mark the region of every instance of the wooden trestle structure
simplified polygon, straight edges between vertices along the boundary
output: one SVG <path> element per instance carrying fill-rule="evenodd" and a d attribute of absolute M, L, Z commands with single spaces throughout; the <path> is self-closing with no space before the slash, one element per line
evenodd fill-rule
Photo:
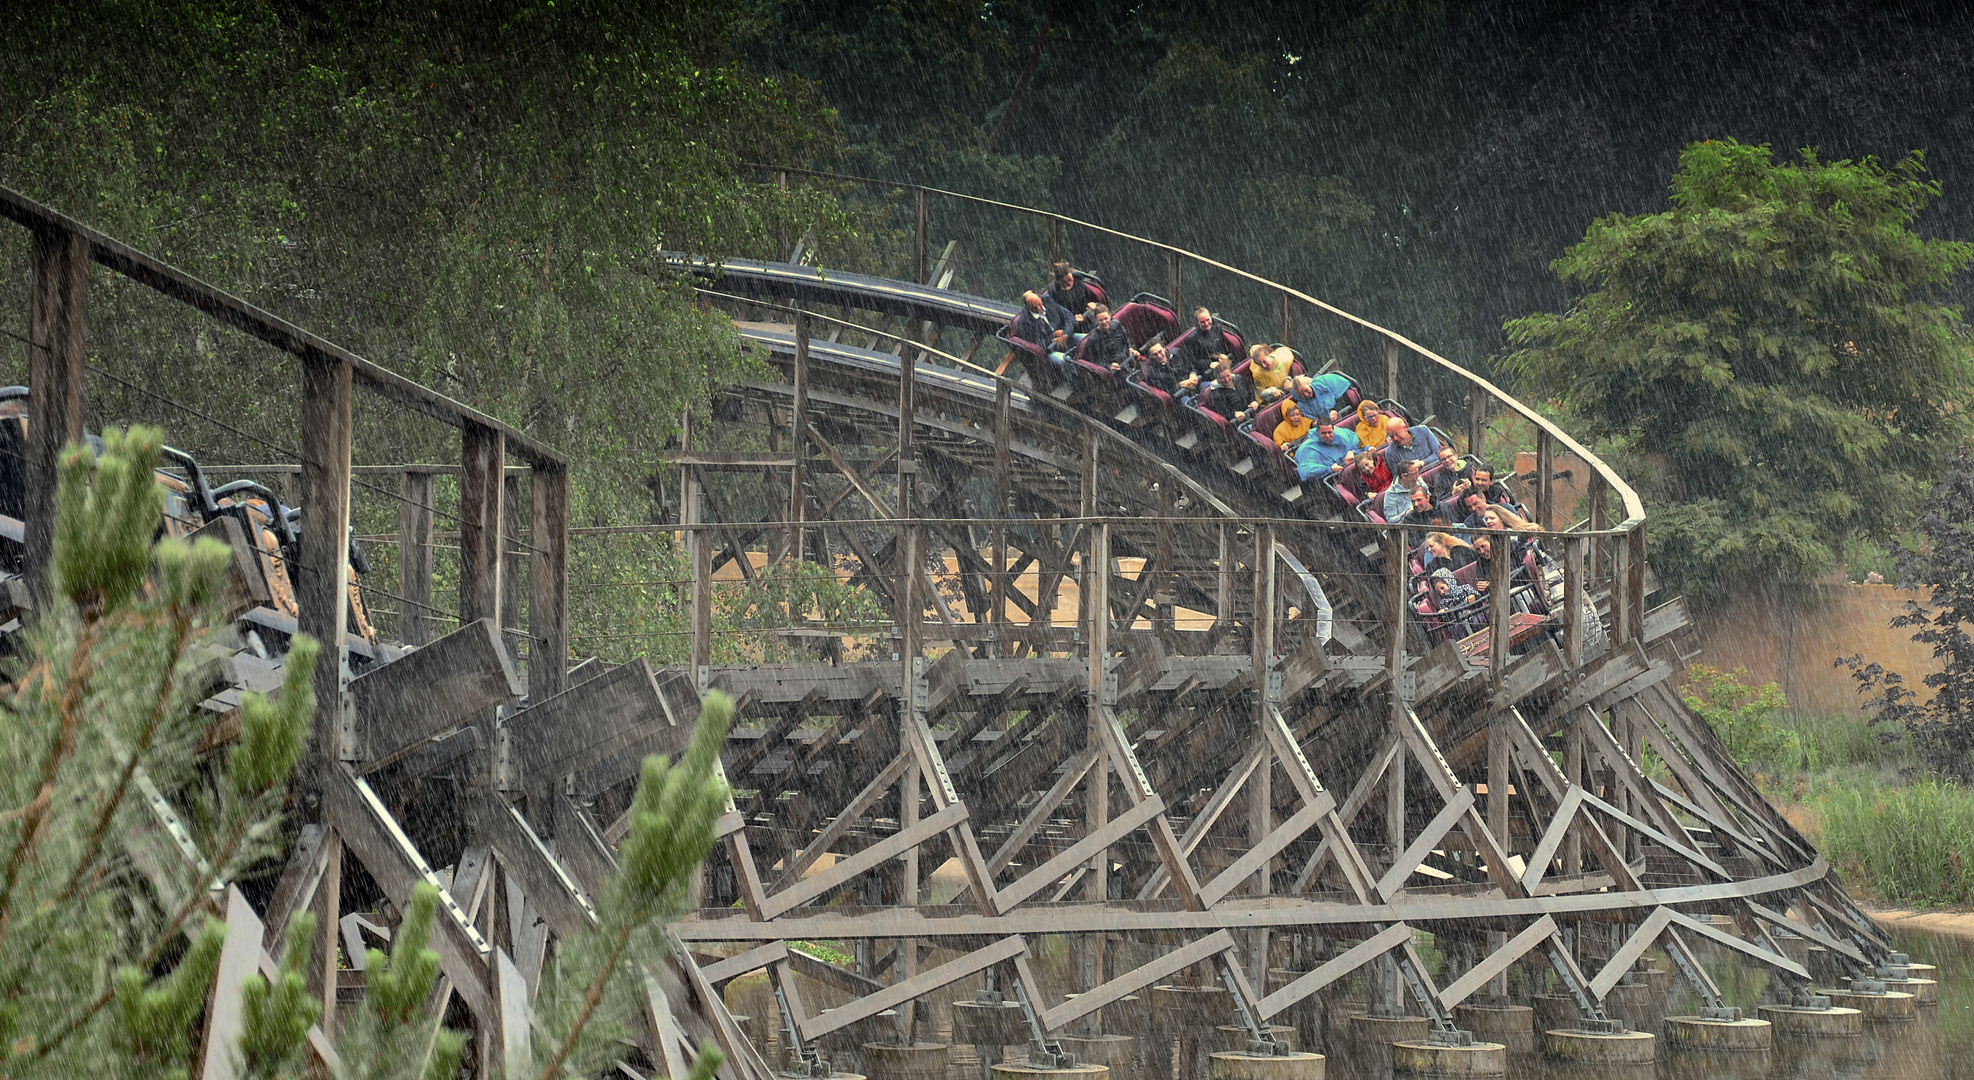
<path fill-rule="evenodd" d="M 595 919 L 589 899 L 613 866 L 627 787 L 644 755 L 682 749 L 701 695 L 719 688 L 739 703 L 724 765 L 735 794 L 695 912 L 673 928 L 686 947 L 650 979 L 645 1061 L 679 1076 L 691 1046 L 710 1040 L 728 1051 L 723 1077 L 765 1080 L 772 1070 L 723 1005 L 720 986 L 764 968 L 774 983 L 785 1068 L 817 1070 L 816 1045 L 892 1010 L 909 1033 L 919 1004 L 963 981 L 1027 1005 L 1020 1030 L 1045 1055 L 1060 1035 L 1100 1031 L 1105 1010 L 1160 983 L 1224 986 L 1226 1016 L 1264 1041 L 1267 1021 L 1364 970 L 1392 1016 L 1412 1007 L 1450 1038 L 1454 1005 L 1503 992 L 1510 967 L 1528 962 L 1598 1026 L 1604 998 L 1650 947 L 1662 946 L 1710 1005 L 1721 1000 L 1689 945 L 1702 938 L 1807 989 L 1812 975 L 1778 943 L 1778 931 L 1809 940 L 1850 974 L 1869 978 L 1895 956 L 1810 845 L 1768 805 L 1673 689 L 1685 616 L 1677 600 L 1648 609 L 1642 508 L 1625 482 L 1554 426 L 1495 387 L 1404 339 L 1280 286 L 1287 339 L 1296 308 L 1347 319 L 1378 348 L 1393 395 L 1408 364 L 1437 365 L 1540 432 L 1532 499 L 1549 515 L 1551 446 L 1570 448 L 1596 470 L 1590 520 L 1559 534 L 1561 618 L 1523 652 L 1428 648 L 1406 614 L 1405 529 L 1311 518 L 1300 494 L 1229 483 L 1017 378 L 973 363 L 1012 309 L 937 287 L 782 264 L 690 261 L 775 371 L 691 420 L 675 456 L 693 578 L 690 665 L 536 663 L 567 654 L 568 465 L 553 449 L 26 199 L 0 191 L 0 212 L 34 231 L 28 555 L 45 553 L 55 451 L 81 435 L 85 264 L 97 261 L 302 360 L 302 529 L 291 626 L 346 647 L 323 651 L 306 823 L 272 897 L 257 911 L 234 891 L 230 917 L 274 951 L 289 911 L 324 908 L 321 983 L 333 1001 L 337 936 L 375 931 L 337 906 L 348 857 L 398 909 L 421 879 L 446 891 L 433 942 L 489 1067 L 519 1051 L 544 954 Z M 347 625 L 351 409 L 359 388 L 460 430 L 460 630 L 412 648 L 362 638 Z M 794 664 L 713 665 L 715 573 L 748 577 L 800 560 L 845 567 L 887 612 L 880 629 L 788 628 L 818 659 Z M 520 540 L 507 458 L 529 466 L 528 592 L 525 665 L 517 667 L 508 541 Z M 786 499 L 757 522 L 712 513 L 709 489 L 733 472 L 764 472 Z M 432 520 L 411 497 L 403 520 L 406 552 L 431 545 Z M 856 952 L 855 968 L 820 963 L 789 943 L 821 941 Z M 1051 937 L 1072 944 L 1068 978 L 1030 962 Z M 1413 942 L 1429 931 L 1452 962 L 1435 983 Z M 430 597 L 430 564 L 408 558 L 404 595 Z M 850 997 L 827 1011 L 804 1005 L 807 979 Z M 290 571 L 247 536 L 270 591 Z M 935 330 L 973 337 L 963 356 L 939 352 Z M 955 863 L 965 885 L 935 892 L 935 871 Z M 1657 780 L 1639 768 L 1648 748 L 1664 768 Z M 872 658 L 844 661 L 845 637 Z"/>

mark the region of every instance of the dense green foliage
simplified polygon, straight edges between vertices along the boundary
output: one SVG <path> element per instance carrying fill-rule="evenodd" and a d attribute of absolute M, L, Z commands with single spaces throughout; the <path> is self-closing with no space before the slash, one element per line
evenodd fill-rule
<path fill-rule="evenodd" d="M 0 179 L 399 371 L 536 433 L 578 459 L 578 516 L 588 522 L 649 517 L 641 485 L 682 407 L 751 369 L 717 313 L 702 312 L 653 258 L 660 248 L 763 255 L 812 227 L 832 238 L 842 223 L 820 194 L 767 195 L 733 168 L 744 155 L 828 157 L 835 138 L 832 115 L 806 84 L 751 75 L 729 53 L 734 13 L 723 4 L 501 3 L 407 7 L 373 2 L 300 6 L 233 0 L 156 4 L 105 2 L 14 6 L 0 21 L 10 46 L 0 58 Z M 102 274 L 90 299 L 92 353 L 113 374 L 222 416 L 278 447 L 291 444 L 295 366 L 286 359 Z M 358 444 L 372 461 L 417 460 L 447 446 L 451 433 L 387 410 L 360 408 Z M 156 417 L 189 423 L 157 401 L 105 382 L 95 388 L 107 419 Z M 232 460 L 267 461 L 271 449 L 201 426 L 195 446 L 224 447 Z M 24 238 L 10 229 L 0 254 L 18 266 Z"/>
<path fill-rule="evenodd" d="M 1968 629 L 1974 622 L 1974 461 L 1964 444 L 1953 460 L 1949 475 L 1935 487 L 1919 514 L 1915 529 L 1923 541 L 1918 549 L 1903 552 L 1901 577 L 1931 590 L 1924 600 L 1907 600 L 1904 612 L 1892 619 L 1891 627 L 1916 629 L 1911 640 L 1930 646 L 1940 668 L 1920 680 L 1930 695 L 1906 685 L 1904 677 L 1858 655 L 1837 661 L 1851 669 L 1874 723 L 1905 734 L 1932 769 L 1963 782 L 1974 780 L 1974 636 Z"/>
<path fill-rule="evenodd" d="M 1917 152 L 1888 169 L 1874 160 L 1826 162 L 1806 150 L 1800 162 L 1776 164 L 1767 148 L 1709 141 L 1689 146 L 1672 181 L 1672 209 L 1663 213 L 1604 217 L 1554 266 L 1560 276 L 1587 289 L 1564 314 L 1534 314 L 1506 324 L 1520 350 L 1505 361 L 1527 391 L 1559 399 L 1585 435 L 1611 444 L 1649 504 L 1653 566 L 1682 586 L 1718 580 L 1805 580 L 1827 570 L 1852 536 L 1887 538 L 1902 529 L 1925 482 L 1937 474 L 1966 422 L 1961 406 L 1973 381 L 1960 309 L 1938 301 L 1936 293 L 1974 258 L 1974 245 L 1919 236 L 1913 225 L 1939 187 L 1927 180 Z"/>
<path fill-rule="evenodd" d="M 198 707 L 220 648 L 233 631 L 212 604 L 231 554 L 219 541 L 152 540 L 164 493 L 152 478 L 162 440 L 155 430 L 108 431 L 102 456 L 74 447 L 63 459 L 52 579 L 45 606 L 23 632 L 25 647 L 10 667 L 0 739 L 0 864 L 0 1069 L 12 1076 L 101 1075 L 104 1061 L 128 1061 L 116 1076 L 170 1076 L 186 1067 L 225 929 L 206 913 L 210 890 L 250 869 L 274 849 L 279 808 L 312 714 L 312 642 L 298 637 L 279 699 L 243 694 L 241 737 L 231 749 L 211 757 L 194 754 L 208 721 Z M 173 841 L 151 805 L 165 797 L 185 829 L 184 847 Z"/>
<path fill-rule="evenodd" d="M 1974 902 L 1974 792 L 1959 784 L 1930 779 L 1903 786 L 1882 786 L 1866 782 L 1828 786 L 1809 804 L 1816 816 L 1818 847 L 1836 869 L 1890 901 L 1920 905 L 1956 905 Z"/>
<path fill-rule="evenodd" d="M 1792 764 L 1802 757 L 1802 743 L 1792 731 L 1773 722 L 1789 705 L 1778 684 L 1770 682 L 1757 687 L 1748 685 L 1746 667 L 1729 671 L 1698 664 L 1688 667 L 1687 682 L 1680 695 L 1687 705 L 1706 722 L 1739 766 L 1746 770 L 1758 763 Z"/>

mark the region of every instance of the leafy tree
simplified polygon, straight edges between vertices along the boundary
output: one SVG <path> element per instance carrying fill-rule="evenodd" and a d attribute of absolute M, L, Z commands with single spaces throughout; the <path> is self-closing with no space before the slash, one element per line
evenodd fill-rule
<path fill-rule="evenodd" d="M 1916 628 L 1912 641 L 1930 645 L 1942 668 L 1920 680 L 1933 694 L 1924 701 L 1902 676 L 1858 655 L 1837 660 L 1850 668 L 1874 723 L 1903 728 L 1927 765 L 1944 775 L 1964 781 L 1974 780 L 1974 636 L 1968 629 L 1974 625 L 1974 462 L 1964 444 L 1955 456 L 1950 471 L 1925 502 L 1916 527 L 1923 541 L 1918 550 L 1904 549 L 1900 561 L 1901 579 L 1932 587 L 1926 601 L 1908 600 L 1905 611 L 1889 623 L 1896 628 Z"/>
<path fill-rule="evenodd" d="M 210 667 L 231 630 L 212 603 L 231 555 L 223 543 L 155 538 L 164 493 L 153 477 L 161 446 L 159 431 L 107 431 L 102 455 L 74 446 L 62 458 L 53 559 L 41 608 L 24 631 L 0 698 L 0 807 L 0 1016 L 0 1073 L 15 1077 L 102 1075 L 104 1062 L 126 1062 L 113 1075 L 136 1077 L 184 1075 L 225 930 L 207 911 L 210 895 L 272 852 L 279 809 L 312 716 L 312 641 L 298 636 L 279 698 L 243 695 L 241 737 L 228 751 L 202 759 L 196 751 L 207 725 L 198 705 L 210 684 Z M 152 807 L 165 801 L 185 830 L 175 841 Z"/>
<path fill-rule="evenodd" d="M 1802 739 L 1794 731 L 1774 725 L 1770 720 L 1789 707 L 1779 684 L 1772 682 L 1758 686 L 1749 685 L 1747 668 L 1743 667 L 1729 671 L 1697 664 L 1688 667 L 1687 684 L 1680 694 L 1687 705 L 1703 718 L 1742 769 L 1761 763 L 1789 767 L 1803 759 Z"/>
<path fill-rule="evenodd" d="M 1904 526 L 1924 483 L 1937 474 L 1966 419 L 1954 409 L 1970 388 L 1967 342 L 1959 308 L 1939 302 L 1936 293 L 1974 258 L 1974 245 L 1920 236 L 1913 225 L 1939 186 L 1927 179 L 1919 151 L 1887 168 L 1874 159 L 1827 162 L 1805 149 L 1799 162 L 1776 164 L 1768 148 L 1729 141 L 1696 142 L 1683 152 L 1668 212 L 1604 217 L 1552 267 L 1564 280 L 1587 289 L 1563 314 L 1539 313 L 1505 323 L 1510 339 L 1522 348 L 1504 361 L 1529 392 L 1560 402 L 1590 437 L 1605 440 L 1649 502 L 1653 563 L 1663 577 L 1685 585 L 1727 580 L 1806 580 L 1827 569 L 1852 536 L 1888 537 Z"/>

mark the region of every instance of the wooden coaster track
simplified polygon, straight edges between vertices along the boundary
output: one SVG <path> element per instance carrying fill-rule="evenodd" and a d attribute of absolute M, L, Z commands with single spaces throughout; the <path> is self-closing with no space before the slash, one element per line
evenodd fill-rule
<path fill-rule="evenodd" d="M 1009 306 L 937 287 L 785 264 L 675 258 L 731 314 L 774 372 L 691 419 L 674 455 L 692 584 L 687 665 L 535 663 L 568 654 L 569 468 L 554 450 L 18 195 L 0 189 L 0 212 L 33 231 L 34 298 L 24 506 L 15 541 L 26 574 L 45 556 L 55 452 L 84 433 L 81 371 L 87 262 L 99 262 L 302 360 L 299 545 L 283 549 L 264 497 L 266 528 L 234 529 L 250 621 L 275 647 L 235 663 L 238 686 L 265 685 L 287 632 L 347 643 L 317 665 L 318 727 L 305 826 L 265 902 L 231 892 L 224 914 L 276 954 L 289 911 L 323 909 L 322 992 L 335 1000 L 337 943 L 375 923 L 337 907 L 349 857 L 398 911 L 420 880 L 445 890 L 434 946 L 490 1069 L 522 1051 L 532 992 L 547 954 L 592 921 L 639 761 L 684 747 L 701 695 L 719 688 L 739 703 L 724 762 L 734 795 L 694 913 L 673 928 L 686 947 L 649 980 L 643 1062 L 672 1070 L 702 1041 L 727 1051 L 722 1077 L 764 1080 L 773 1072 L 727 1009 L 719 988 L 756 970 L 770 973 L 787 1068 L 821 1072 L 816 1046 L 893 1011 L 908 1034 L 920 1002 L 963 981 L 1023 1003 L 1023 1030 L 1044 1056 L 1130 995 L 1174 981 L 1225 987 L 1228 1017 L 1265 1043 L 1268 1020 L 1364 971 L 1388 1008 L 1411 1000 L 1444 1035 L 1460 1002 L 1504 991 L 1508 970 L 1525 961 L 1552 975 L 1589 1025 L 1609 1023 L 1602 1001 L 1650 948 L 1661 945 L 1710 1006 L 1722 1003 L 1691 943 L 1727 949 L 1801 989 L 1812 977 L 1780 939 L 1806 938 L 1852 976 L 1871 979 L 1899 960 L 1806 840 L 1765 801 L 1674 689 L 1685 613 L 1677 600 L 1647 610 L 1641 507 L 1619 476 L 1500 390 L 1380 327 L 1388 384 L 1420 356 L 1469 379 L 1479 395 L 1535 424 L 1542 448 L 1532 496 L 1549 518 L 1551 444 L 1569 446 L 1598 472 L 1591 519 L 1559 534 L 1558 614 L 1520 648 L 1429 647 L 1407 614 L 1406 528 L 1327 520 L 1297 495 L 1226 479 L 1038 386 L 992 353 Z M 408 649 L 366 633 L 348 586 L 352 403 L 359 389 L 460 430 L 460 629 Z M 799 611 L 773 632 L 817 656 L 799 663 L 713 664 L 713 593 L 725 582 L 804 562 L 844 573 L 886 612 L 877 626 L 811 626 Z M 516 626 L 508 541 L 518 540 L 507 455 L 529 467 L 527 626 Z M 786 496 L 748 521 L 720 491 L 744 474 Z M 842 942 L 855 968 L 818 963 L 793 943 Z M 430 514 L 406 514 L 406 551 L 431 542 Z M 1436 981 L 1414 940 L 1430 932 L 1449 960 Z M 882 318 L 869 348 L 846 344 L 854 319 Z M 815 980 L 848 999 L 829 1010 L 805 1007 Z M 965 351 L 941 353 L 933 327 L 972 337 Z M 1037 962 L 1053 939 L 1068 940 L 1072 965 Z M 1602 511 L 1607 490 L 1625 507 L 1616 527 Z"/>

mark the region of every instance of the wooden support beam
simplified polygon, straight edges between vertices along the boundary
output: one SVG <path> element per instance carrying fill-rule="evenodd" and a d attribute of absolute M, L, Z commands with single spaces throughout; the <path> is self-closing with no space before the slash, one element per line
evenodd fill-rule
<path fill-rule="evenodd" d="M 77 231 L 45 226 L 33 228 L 30 246 L 29 385 L 32 396 L 27 434 L 25 521 L 29 571 L 34 572 L 44 566 L 53 549 L 60 456 L 67 446 L 84 438 L 84 391 L 87 280 L 90 253 L 88 239 Z"/>
<path fill-rule="evenodd" d="M 998 891 L 993 904 L 1003 914 L 1058 880 L 1074 867 L 1095 857 L 1164 811 L 1165 805 L 1161 797 L 1154 795 L 1075 843 L 1067 849 Z"/>
<path fill-rule="evenodd" d="M 535 465 L 531 482 L 532 513 L 529 618 L 530 651 L 527 689 L 530 702 L 542 702 L 566 689 L 569 654 L 568 573 L 568 540 L 571 475 L 567 465 Z"/>
<path fill-rule="evenodd" d="M 316 696 L 316 737 L 322 761 L 348 760 L 356 751 L 343 698 L 343 652 L 349 602 L 348 527 L 349 523 L 352 402 L 351 366 L 323 357 L 305 357 L 302 366 L 303 417 L 301 486 L 304 508 L 295 586 L 298 608 L 298 628 L 322 643 L 313 680 Z"/>
<path fill-rule="evenodd" d="M 1441 1003 L 1450 1008 L 1456 1006 L 1497 976 L 1502 974 L 1525 954 L 1551 938 L 1558 932 L 1553 916 L 1545 914 L 1499 947 L 1440 991 Z"/>
<path fill-rule="evenodd" d="M 422 646 L 431 640 L 435 614 L 432 608 L 434 509 L 432 474 L 408 470 L 403 474 L 399 519 L 398 551 L 400 608 L 398 624 L 400 638 L 405 645 Z"/>
<path fill-rule="evenodd" d="M 942 987 L 992 966 L 1026 954 L 1026 944 L 1021 935 L 1011 935 L 993 944 L 911 977 L 838 1008 L 826 1011 L 816 1018 L 797 1024 L 803 1040 L 812 1040 L 866 1018 L 905 1004 Z"/>
<path fill-rule="evenodd" d="M 597 924 L 597 917 L 593 904 L 519 811 L 500 797 L 491 794 L 480 801 L 475 814 L 478 835 L 493 847 L 506 871 L 519 880 L 530 901 L 561 940 L 568 941 Z"/>
<path fill-rule="evenodd" d="M 563 777 L 620 756 L 619 751 L 654 739 L 662 742 L 669 754 L 678 755 L 691 739 L 692 727 L 674 724 L 646 662 L 640 658 L 515 714 L 506 721 L 510 757 L 517 770 L 519 784 L 532 792 L 541 790 Z"/>
<path fill-rule="evenodd" d="M 1392 866 L 1376 885 L 1376 894 L 1387 904 L 1394 898 L 1431 850 L 1439 846 L 1446 835 L 1474 805 L 1473 788 L 1461 786 L 1455 795 L 1421 832 L 1416 840 L 1394 859 Z"/>
<path fill-rule="evenodd" d="M 1265 1021 L 1358 969 L 1409 941 L 1413 932 L 1405 923 L 1398 923 L 1383 929 L 1315 969 L 1304 974 L 1260 1000 L 1257 1007 L 1258 1019 Z"/>
<path fill-rule="evenodd" d="M 234 1050 L 244 1030 L 245 1012 L 244 984 L 248 976 L 258 974 L 262 955 L 263 924 L 237 887 L 229 885 L 226 890 L 225 935 L 205 1016 L 206 1020 L 201 1046 L 204 1052 L 201 1080 L 233 1080 L 240 1075 Z"/>
<path fill-rule="evenodd" d="M 497 1025 L 499 1021 L 488 982 L 492 950 L 366 782 L 336 764 L 324 769 L 323 806 L 326 824 L 356 856 L 386 895 L 401 911 L 408 908 L 414 886 L 422 880 L 440 891 L 440 904 L 431 939 L 432 948 L 440 954 L 441 968 L 455 990 L 483 1024 Z M 334 935 L 336 919 L 331 918 L 324 927 L 325 934 Z"/>
<path fill-rule="evenodd" d="M 1553 437 L 1546 428 L 1537 428 L 1535 509 L 1539 526 L 1546 530 L 1555 530 L 1559 527 L 1554 518 L 1554 496 Z"/>
<path fill-rule="evenodd" d="M 771 920 L 898 856 L 966 820 L 968 813 L 965 803 L 956 803 L 851 856 L 839 860 L 828 869 L 807 877 L 785 890 L 768 896 L 762 904 L 762 918 Z"/>
<path fill-rule="evenodd" d="M 505 452 L 504 439 L 500 431 L 471 424 L 462 428 L 462 471 L 460 477 L 460 584 L 459 613 L 463 622 L 485 618 L 500 622 L 504 562 L 501 538 L 503 523 Z"/>
<path fill-rule="evenodd" d="M 716 987 L 735 978 L 767 967 L 772 964 L 789 958 L 791 954 L 785 943 L 777 941 L 747 951 L 701 968 L 701 973 L 709 983 Z"/>
<path fill-rule="evenodd" d="M 1125 997 L 1158 983 L 1200 962 L 1219 955 L 1235 947 L 1233 937 L 1226 929 L 1220 929 L 1134 969 L 1107 980 L 1102 986 L 1043 1012 L 1038 1018 L 1046 1031 L 1058 1031 L 1073 1021 L 1119 1001 Z"/>
<path fill-rule="evenodd" d="M 1382 338 L 1382 345 L 1384 376 L 1384 398 L 1395 399 L 1399 397 L 1399 375 L 1402 362 L 1407 350 L 1403 344 L 1394 338 L 1387 336 Z"/>
<path fill-rule="evenodd" d="M 391 662 L 369 670 L 351 682 L 349 690 L 355 709 L 355 740 L 353 759 L 364 763 L 364 771 L 374 770 L 421 747 L 426 741 L 521 695 L 522 689 L 510 655 L 494 622 L 484 617 Z"/>
<path fill-rule="evenodd" d="M 823 830 L 801 852 L 787 860 L 783 874 L 772 886 L 772 891 L 779 891 L 795 883 L 820 856 L 828 851 L 861 819 L 863 814 L 895 785 L 911 762 L 911 754 L 907 751 L 901 753 L 861 790 Z"/>

